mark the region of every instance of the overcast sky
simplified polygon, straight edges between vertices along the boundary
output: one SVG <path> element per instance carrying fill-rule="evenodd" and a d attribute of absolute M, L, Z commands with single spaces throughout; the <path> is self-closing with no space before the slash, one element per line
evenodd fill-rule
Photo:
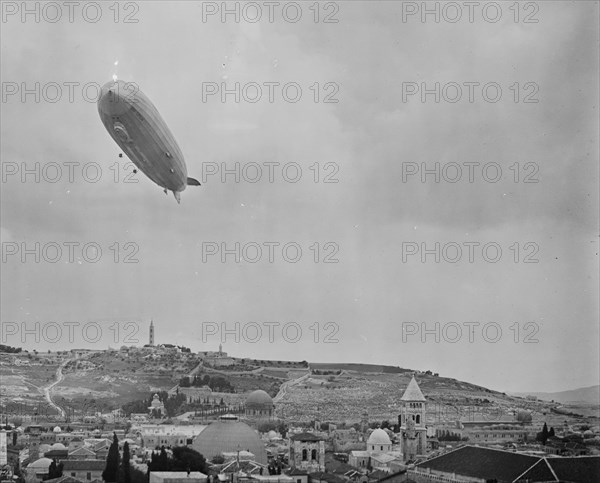
<path fill-rule="evenodd" d="M 120 6 L 118 23 L 110 3 L 102 4 L 102 19 L 92 24 L 96 11 L 76 9 L 71 23 L 66 5 L 58 22 L 52 9 L 41 10 L 39 24 L 30 16 L 8 15 L 2 22 L 2 243 L 2 343 L 41 350 L 123 345 L 130 320 L 138 324 L 139 345 L 146 343 L 149 321 L 154 319 L 157 343 L 177 343 L 199 350 L 216 350 L 223 334 L 207 335 L 214 321 L 235 332 L 235 322 L 262 324 L 262 337 L 248 324 L 237 344 L 231 332 L 222 346 L 231 355 L 272 359 L 377 363 L 426 370 L 504 391 L 556 391 L 599 383 L 598 274 L 598 2 L 539 2 L 520 9 L 517 23 L 510 2 L 500 2 L 502 19 L 490 22 L 498 12 L 475 10 L 472 23 L 465 6 L 462 19 L 452 24 L 456 10 L 440 10 L 440 22 L 414 14 L 403 19 L 402 2 L 352 1 L 320 6 L 318 23 L 311 2 L 301 2 L 302 19 L 292 24 L 296 10 L 276 8 L 269 23 L 268 6 L 261 2 L 263 19 L 252 23 L 257 10 L 243 9 L 241 18 L 201 15 L 220 3 L 152 1 Z M 181 206 L 140 172 L 137 184 L 123 182 L 130 168 L 98 117 L 94 88 L 115 76 L 136 83 L 161 112 L 185 155 L 188 173 L 203 183 L 182 193 Z M 261 244 L 263 258 L 255 263 L 217 255 L 202 258 L 208 243 Z M 46 338 L 53 337 L 52 320 L 66 330 L 53 344 L 9 334 L 15 322 L 47 327 Z M 203 174 L 222 163 L 231 169 L 239 162 L 248 178 L 255 176 L 254 162 L 264 167 L 261 181 L 253 183 Z M 96 344 L 85 342 L 79 330 L 70 344 L 64 322 L 102 323 L 103 336 Z M 432 176 L 402 176 L 422 163 L 428 168 L 447 165 L 438 184 Z M 209 87 L 233 89 L 236 82 L 246 88 L 238 104 L 231 95 L 202 96 Z M 405 252 L 424 243 L 429 250 L 440 244 L 440 262 Z M 98 263 L 87 263 L 80 249 L 85 243 L 95 243 L 103 250 Z M 297 162 L 303 173 L 296 184 L 284 180 L 280 166 Z M 298 263 L 286 262 L 280 248 L 291 241 L 303 249 Z M 286 102 L 280 86 L 295 82 L 303 90 L 299 102 Z M 402 94 L 411 86 L 432 88 L 439 81 L 441 97 Z M 40 243 L 41 260 L 10 252 Z M 41 179 L 21 178 L 23 167 L 34 170 L 37 162 Z M 80 243 L 71 264 L 64 241 Z M 32 89 L 40 82 L 40 100 L 30 93 L 22 100 L 22 87 Z M 45 261 L 55 255 L 53 242 L 64 246 L 57 263 Z M 265 82 L 279 82 L 271 104 Z M 265 322 L 279 322 L 272 343 Z M 257 94 L 251 83 L 264 86 L 259 102 L 247 102 Z M 279 163 L 269 183 L 265 162 Z M 266 242 L 279 243 L 269 264 Z M 62 175 L 52 183 L 54 162 L 63 167 Z M 290 321 L 302 327 L 302 336 L 293 344 L 295 333 Z M 66 163 L 79 163 L 70 182 Z M 255 245 L 248 245 L 242 256 L 255 257 Z M 473 263 L 469 263 L 468 242 L 475 243 Z M 452 184 L 456 167 L 463 167 L 462 178 Z M 103 170 L 96 183 L 87 180 L 96 176 L 95 165 Z M 464 163 L 474 163 L 473 182 Z M 58 102 L 53 83 L 63 86 Z M 116 264 L 114 242 L 122 248 Z M 128 253 L 138 263 L 122 263 Z M 327 254 L 339 263 L 322 263 Z M 423 342 L 421 328 L 432 329 Z M 495 246 L 503 250 L 494 264 Z M 66 83 L 73 83 L 73 103 Z M 463 98 L 453 101 L 460 86 Z M 287 178 L 297 175 L 291 164 Z"/>

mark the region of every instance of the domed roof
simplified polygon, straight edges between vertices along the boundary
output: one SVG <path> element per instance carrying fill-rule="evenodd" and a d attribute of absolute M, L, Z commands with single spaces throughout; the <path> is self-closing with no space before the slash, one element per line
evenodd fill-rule
<path fill-rule="evenodd" d="M 51 450 L 52 449 L 50 445 L 46 444 L 40 444 L 38 449 L 39 453 L 44 453 Z"/>
<path fill-rule="evenodd" d="M 52 460 L 48 458 L 41 458 L 31 463 L 27 466 L 27 468 L 37 470 L 37 472 L 41 472 L 43 470 L 47 471 L 49 467 L 52 462 Z"/>
<path fill-rule="evenodd" d="M 54 433 L 58 433 L 62 432 L 62 429 L 58 426 L 56 426 L 53 430 Z"/>
<path fill-rule="evenodd" d="M 279 438 L 279 436 L 277 432 L 273 430 L 270 430 L 268 433 L 268 438 L 271 440 Z"/>
<path fill-rule="evenodd" d="M 55 443 L 51 446 L 51 450 L 57 450 L 64 451 L 68 449 L 63 445 L 64 444 L 59 443 Z"/>
<path fill-rule="evenodd" d="M 256 461 L 266 465 L 268 462 L 265 447 L 259 436 L 251 427 L 240 421 L 233 419 L 231 420 L 222 420 L 212 423 L 206 428 L 194 439 L 192 447 L 203 455 L 207 460 L 211 460 L 215 456 L 220 455 L 224 452 L 248 451 L 255 455 Z"/>
<path fill-rule="evenodd" d="M 367 443 L 369 445 L 388 445 L 392 443 L 387 433 L 383 429 L 379 428 L 373 431 L 369 437 Z"/>
<path fill-rule="evenodd" d="M 257 409 L 271 409 L 273 406 L 273 400 L 265 391 L 261 390 L 256 390 L 249 394 L 246 400 L 245 404 L 246 408 Z"/>

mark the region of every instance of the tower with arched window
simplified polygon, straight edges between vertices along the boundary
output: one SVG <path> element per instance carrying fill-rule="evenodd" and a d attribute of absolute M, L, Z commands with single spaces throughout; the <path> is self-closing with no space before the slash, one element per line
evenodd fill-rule
<path fill-rule="evenodd" d="M 426 451 L 426 428 L 425 424 L 426 404 L 426 399 L 421 391 L 417 382 L 413 376 L 401 398 L 401 413 L 399 416 L 401 448 L 404 461 L 414 460 L 419 455 L 424 455 Z"/>
<path fill-rule="evenodd" d="M 291 467 L 311 473 L 314 472 L 321 472 L 325 470 L 325 453 L 324 440 L 312 433 L 304 432 L 290 436 L 289 443 L 289 461 Z"/>

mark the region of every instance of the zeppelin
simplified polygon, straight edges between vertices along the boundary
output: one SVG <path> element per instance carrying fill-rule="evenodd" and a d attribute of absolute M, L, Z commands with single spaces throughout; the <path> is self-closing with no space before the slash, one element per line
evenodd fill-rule
<path fill-rule="evenodd" d="M 118 80 L 109 82 L 102 87 L 97 105 L 100 117 L 109 134 L 133 163 L 155 183 L 163 188 L 165 193 L 172 191 L 178 203 L 180 202 L 180 195 L 187 185 L 197 186 L 201 184 L 196 179 L 187 177 L 187 169 L 183 155 L 174 137 L 154 105 L 139 89 L 136 84 Z"/>

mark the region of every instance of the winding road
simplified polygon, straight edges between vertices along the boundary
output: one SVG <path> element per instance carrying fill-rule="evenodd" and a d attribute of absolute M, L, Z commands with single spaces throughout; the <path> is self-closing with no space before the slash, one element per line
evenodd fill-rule
<path fill-rule="evenodd" d="M 293 386 L 299 384 L 305 380 L 310 376 L 310 372 L 306 373 L 298 378 L 291 380 L 286 381 L 281 384 L 278 394 L 273 398 L 273 402 L 276 403 L 278 402 L 286 395 L 288 386 Z"/>
<path fill-rule="evenodd" d="M 54 387 L 61 382 L 64 378 L 62 371 L 65 366 L 74 359 L 67 359 L 61 363 L 58 367 L 56 371 L 56 380 L 47 386 L 43 387 L 42 389 L 44 392 L 45 397 L 49 405 L 54 408 L 60 413 L 61 417 L 66 418 L 66 413 L 64 409 L 58 405 L 52 400 L 51 391 Z"/>

